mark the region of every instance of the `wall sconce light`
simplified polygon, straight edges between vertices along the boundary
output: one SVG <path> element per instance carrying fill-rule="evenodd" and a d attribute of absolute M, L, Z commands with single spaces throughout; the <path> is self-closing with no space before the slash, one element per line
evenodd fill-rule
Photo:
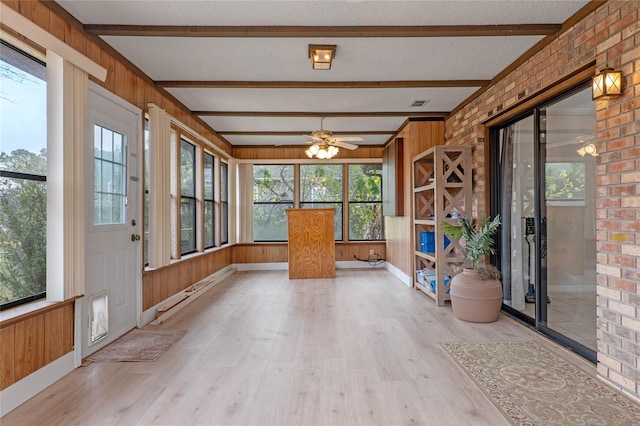
<path fill-rule="evenodd" d="M 622 95 L 624 82 L 624 79 L 621 71 L 617 71 L 612 68 L 606 66 L 592 78 L 592 100 L 606 100 L 616 98 Z"/>
<path fill-rule="evenodd" d="M 314 70 L 330 70 L 331 68 L 332 61 L 335 56 L 336 49 L 337 45 L 308 45 L 308 54 L 312 61 L 312 66 Z"/>

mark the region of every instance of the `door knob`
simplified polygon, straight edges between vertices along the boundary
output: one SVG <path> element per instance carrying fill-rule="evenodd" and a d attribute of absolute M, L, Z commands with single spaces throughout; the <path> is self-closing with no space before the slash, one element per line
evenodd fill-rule
<path fill-rule="evenodd" d="M 131 240 L 132 242 L 139 241 L 141 239 L 140 235 L 136 234 L 132 234 L 131 236 Z"/>

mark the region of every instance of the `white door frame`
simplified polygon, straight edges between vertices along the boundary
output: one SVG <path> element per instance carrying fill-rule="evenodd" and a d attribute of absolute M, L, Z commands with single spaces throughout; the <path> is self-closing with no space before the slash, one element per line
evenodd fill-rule
<path fill-rule="evenodd" d="M 135 170 L 137 170 L 137 181 L 131 180 L 128 165 L 126 178 L 128 187 L 135 186 L 137 193 L 137 210 L 134 215 L 138 220 L 138 231 L 142 230 L 143 206 L 144 200 L 142 192 L 143 166 L 142 155 L 144 148 L 143 142 L 142 123 L 143 113 L 141 109 L 131 104 L 107 90 L 91 81 L 89 81 L 88 88 L 89 91 L 127 110 L 136 116 L 136 122 L 135 137 L 137 138 L 138 154 L 135 158 L 129 157 L 128 162 L 135 161 Z M 135 321 L 137 327 L 142 327 L 142 243 L 137 243 L 135 249 L 136 256 L 135 263 L 136 267 L 135 280 Z M 88 337 L 86 331 L 82 326 L 82 306 L 90 302 L 86 294 L 76 307 L 76 313 L 75 340 L 77 343 L 75 346 L 76 364 L 80 365 L 82 361 L 82 349 Z M 92 190 L 93 185 L 88 183 L 86 184 L 87 191 Z M 87 210 L 93 211 L 93 206 L 86 205 Z M 91 118 L 87 113 L 87 123 Z M 95 349 L 99 349 L 101 345 L 97 344 Z M 85 232 L 85 238 L 87 238 L 87 232 L 86 227 Z"/>

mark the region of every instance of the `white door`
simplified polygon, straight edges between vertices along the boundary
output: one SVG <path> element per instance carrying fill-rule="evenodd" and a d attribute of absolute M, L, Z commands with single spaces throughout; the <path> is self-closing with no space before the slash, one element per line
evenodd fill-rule
<path fill-rule="evenodd" d="M 139 204 L 141 188 L 140 167 L 141 111 L 96 85 L 90 84 L 88 96 L 87 123 L 86 195 L 86 278 L 81 320 L 82 334 L 82 357 L 89 355 L 136 326 L 140 317 L 141 271 L 140 210 Z"/>

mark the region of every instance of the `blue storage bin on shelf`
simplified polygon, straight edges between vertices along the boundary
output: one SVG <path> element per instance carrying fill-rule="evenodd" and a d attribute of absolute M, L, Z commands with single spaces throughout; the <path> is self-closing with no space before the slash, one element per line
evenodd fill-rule
<path fill-rule="evenodd" d="M 420 232 L 420 251 L 424 253 L 435 253 L 435 232 Z M 449 246 L 450 241 L 446 235 L 443 236 L 444 243 L 444 247 Z"/>
<path fill-rule="evenodd" d="M 436 278 L 434 277 L 428 277 L 431 291 L 435 293 L 436 291 Z M 450 279 L 448 276 L 445 276 L 444 280 L 444 284 L 445 286 L 449 283 Z M 446 294 L 450 294 L 450 287 L 449 287 L 446 292 Z"/>

